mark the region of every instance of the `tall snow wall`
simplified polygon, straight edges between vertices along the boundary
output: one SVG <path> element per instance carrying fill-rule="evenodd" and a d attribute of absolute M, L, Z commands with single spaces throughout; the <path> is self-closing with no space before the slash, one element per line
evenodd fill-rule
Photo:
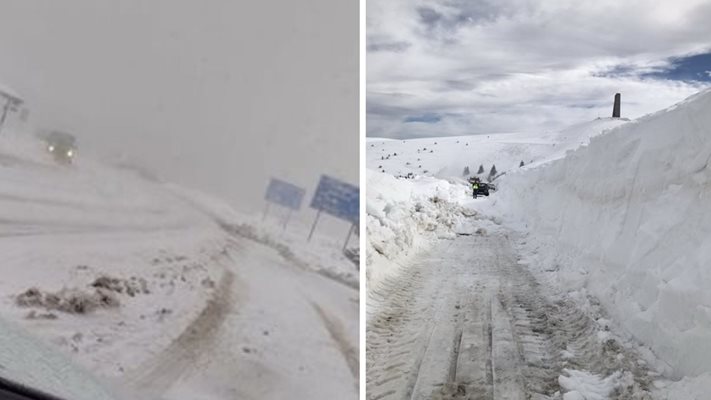
<path fill-rule="evenodd" d="M 711 91 L 706 90 L 668 109 L 647 116 L 591 140 L 590 144 L 548 165 L 511 175 L 503 182 L 494 204 L 507 218 L 527 225 L 531 240 L 539 244 L 539 258 L 549 270 L 558 269 L 559 280 L 573 289 L 583 287 L 596 296 L 627 332 L 646 345 L 673 368 L 673 375 L 698 375 L 711 370 L 711 219 Z"/>

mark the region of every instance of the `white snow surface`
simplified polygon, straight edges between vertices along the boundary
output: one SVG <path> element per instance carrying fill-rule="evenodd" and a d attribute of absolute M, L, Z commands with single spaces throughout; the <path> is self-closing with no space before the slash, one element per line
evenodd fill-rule
<path fill-rule="evenodd" d="M 433 176 L 445 178 L 462 176 L 465 166 L 475 175 L 481 164 L 487 175 L 494 164 L 499 173 L 518 170 L 521 160 L 526 166 L 540 164 L 565 156 L 566 152 L 588 143 L 590 139 L 610 129 L 626 123 L 626 119 L 602 118 L 578 124 L 558 132 L 530 133 L 513 133 L 399 140 L 369 138 L 366 142 L 366 158 L 367 168 L 397 176 L 405 176 L 409 173 L 421 176 Z"/>
<path fill-rule="evenodd" d="M 82 157 L 80 150 L 74 165 L 58 165 L 45 150 L 42 142 L 19 133 L 4 132 L 0 146 L 0 251 L 4 255 L 0 270 L 5 279 L 0 280 L 0 316 L 17 323 L 31 334 L 51 344 L 103 379 L 113 379 L 136 367 L 167 346 L 199 314 L 214 289 L 206 282 L 218 282 L 224 273 L 225 261 L 220 255 L 227 242 L 226 234 L 211 218 L 155 183 L 139 178 L 133 173 L 112 168 Z M 21 307 L 16 304 L 16 296 L 31 288 L 50 293 L 72 290 L 88 293 L 93 291 L 91 284 L 101 276 L 125 280 L 147 289 L 136 294 L 115 293 L 120 306 L 96 310 L 85 315 L 67 313 L 40 307 Z M 49 386 L 47 392 L 65 393 Z"/>
<path fill-rule="evenodd" d="M 711 155 L 711 141 L 708 136 L 711 125 L 711 92 L 705 91 L 669 109 L 647 116 L 592 140 L 589 145 L 548 166 L 509 176 L 496 197 L 494 207 L 516 223 L 524 223 L 532 236 L 527 245 L 538 254 L 536 265 L 540 268 L 557 270 L 556 278 L 571 289 L 584 287 L 599 298 L 619 324 L 671 366 L 673 377 L 694 376 L 711 372 L 711 348 L 706 345 L 711 339 L 711 270 L 711 211 L 708 200 L 711 175 L 708 165 Z"/>
<path fill-rule="evenodd" d="M 559 384 L 564 391 L 563 400 L 604 400 L 608 399 L 610 394 L 616 387 L 616 381 L 620 379 L 620 374 L 616 373 L 607 377 L 603 378 L 585 371 L 565 369 L 564 372 L 566 374 L 559 377 Z"/>
<path fill-rule="evenodd" d="M 485 166 L 484 178 L 495 163 L 499 172 L 519 171 L 520 160 L 525 160 L 526 165 L 523 170 L 563 157 L 569 151 L 588 143 L 591 138 L 619 125 L 626 124 L 626 120 L 606 118 L 578 124 L 562 131 L 536 135 L 531 133 L 482 135 L 405 140 L 367 138 L 366 212 L 367 216 L 367 281 L 369 289 L 375 287 L 388 276 L 396 273 L 408 256 L 431 244 L 431 238 L 449 238 L 458 233 L 471 234 L 478 229 L 494 225 L 495 218 L 478 218 L 475 209 L 481 206 L 481 200 L 472 200 L 469 186 L 462 174 L 465 166 L 469 167 L 471 175 L 475 175 L 480 164 Z M 399 179 L 408 173 L 412 173 L 415 179 Z M 473 217 L 478 220 L 475 225 L 468 219 Z"/>
<path fill-rule="evenodd" d="M 270 213 L 248 215 L 237 212 L 223 201 L 195 190 L 172 184 L 165 185 L 174 193 L 204 212 L 220 225 L 228 228 L 238 226 L 242 233 L 261 243 L 274 248 L 292 262 L 302 268 L 319 273 L 353 288 L 359 289 L 359 277 L 358 266 L 344 256 L 343 250 L 348 231 L 344 228 L 343 236 L 323 235 L 316 229 L 311 241 L 307 241 L 311 226 L 289 217 L 289 210 L 273 205 Z M 352 233 L 346 248 L 358 248 L 358 236 Z"/>
<path fill-rule="evenodd" d="M 659 399 L 706 399 L 711 391 L 711 307 L 711 212 L 708 200 L 711 175 L 708 164 L 711 159 L 711 91 L 704 91 L 674 106 L 634 121 L 602 119 L 580 124 L 555 134 L 538 135 L 514 134 L 390 141 L 367 140 L 367 210 L 368 226 L 367 281 L 369 292 L 383 280 L 397 276 L 408 255 L 431 244 L 431 239 L 454 233 L 453 224 L 437 224 L 440 213 L 458 220 L 463 211 L 474 218 L 470 229 L 495 229 L 498 224 L 523 232 L 525 239 L 518 245 L 525 264 L 543 280 L 565 290 L 584 307 L 589 295 L 599 300 L 611 320 L 599 319 L 598 323 L 610 326 L 630 346 L 636 346 L 647 362 L 669 379 L 656 379 Z M 566 399 L 605 398 L 615 380 L 625 377 L 595 377 L 578 370 L 560 378 Z M 505 175 L 496 180 L 498 190 L 486 199 L 469 200 L 467 187 L 456 183 L 467 165 L 473 175 L 481 163 L 487 172 L 493 163 Z M 448 193 L 449 188 L 447 213 L 423 200 L 437 193 Z M 428 205 L 427 228 L 423 228 L 413 210 L 418 202 Z M 416 189 L 426 182 L 428 188 L 440 187 L 438 192 Z M 416 179 L 395 179 L 412 171 Z M 521 159 L 527 165 L 519 169 Z"/>
<path fill-rule="evenodd" d="M 367 230 L 367 268 L 366 275 L 369 290 L 377 286 L 386 278 L 397 273 L 400 264 L 420 248 L 429 244 L 433 238 L 451 238 L 457 233 L 470 229 L 469 225 L 464 223 L 469 216 L 473 216 L 474 212 L 463 206 L 469 200 L 469 188 L 464 182 L 456 179 L 449 181 L 428 177 L 420 177 L 410 180 L 396 178 L 391 175 L 367 169 L 367 192 L 366 196 Z"/>
<path fill-rule="evenodd" d="M 282 398 L 286 392 L 303 398 L 356 398 L 357 363 L 357 290 L 357 267 L 340 253 L 343 241 L 317 233 L 307 245 L 304 227 L 294 222 L 286 230 L 252 216 L 242 216 L 222 201 L 193 190 L 149 180 L 133 170 L 106 166 L 83 155 L 80 147 L 73 165 L 59 165 L 50 157 L 42 142 L 25 134 L 6 131 L 0 139 L 0 246 L 3 262 L 0 266 L 0 316 L 76 362 L 113 393 L 117 387 L 163 398 Z M 98 277 L 115 278 L 141 289 L 134 292 L 114 292 L 118 305 L 74 314 L 39 305 L 21 306 L 16 297 L 33 287 L 44 293 L 95 293 L 92 285 Z M 58 362 L 45 367 L 37 360 L 38 377 L 26 372 L 27 364 L 4 362 L 1 374 L 48 391 L 73 397 L 81 388 L 61 388 L 61 374 L 46 379 Z M 14 347 L 0 340 L 0 358 L 13 361 Z M 236 377 L 226 372 L 239 369 L 243 374 Z M 328 384 L 314 384 L 327 376 Z M 134 394 L 123 398 L 143 398 Z"/>

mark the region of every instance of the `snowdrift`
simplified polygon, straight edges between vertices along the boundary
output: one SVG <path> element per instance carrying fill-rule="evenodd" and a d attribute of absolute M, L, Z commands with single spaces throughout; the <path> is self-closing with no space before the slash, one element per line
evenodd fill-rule
<path fill-rule="evenodd" d="M 572 289 L 585 288 L 601 300 L 608 310 L 625 329 L 670 365 L 674 376 L 695 375 L 711 372 L 711 267 L 711 168 L 711 91 L 704 91 L 675 106 L 624 125 L 591 140 L 590 144 L 550 164 L 511 175 L 502 184 L 493 206 L 512 222 L 523 224 L 530 233 L 527 245 L 538 256 L 532 266 L 555 272 L 555 278 Z"/>
<path fill-rule="evenodd" d="M 466 219 L 477 214 L 463 205 L 470 199 L 468 186 L 461 182 L 422 177 L 415 179 L 398 179 L 388 174 L 367 170 L 367 196 L 366 200 L 367 230 L 366 277 L 369 291 L 379 285 L 384 279 L 397 273 L 400 265 L 408 256 L 427 244 L 427 238 L 451 238 L 459 232 L 472 233 Z"/>

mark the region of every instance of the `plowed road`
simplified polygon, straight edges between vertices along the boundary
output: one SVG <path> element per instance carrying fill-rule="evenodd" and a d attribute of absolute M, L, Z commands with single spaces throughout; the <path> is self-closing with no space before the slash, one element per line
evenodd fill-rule
<path fill-rule="evenodd" d="M 625 376 L 613 390 L 599 398 L 643 399 L 649 396 L 646 390 L 650 383 L 646 369 L 638 365 L 638 357 L 613 339 L 601 340 L 597 334 L 601 328 L 593 319 L 562 296 L 536 282 L 525 266 L 519 265 L 508 234 L 493 234 L 489 236 L 459 236 L 454 240 L 444 240 L 418 257 L 397 276 L 372 292 L 370 302 L 375 305 L 367 324 L 367 398 L 371 400 L 433 399 L 562 399 L 563 390 L 559 378 L 578 370 L 599 377 L 588 389 L 606 391 L 604 377 Z"/>

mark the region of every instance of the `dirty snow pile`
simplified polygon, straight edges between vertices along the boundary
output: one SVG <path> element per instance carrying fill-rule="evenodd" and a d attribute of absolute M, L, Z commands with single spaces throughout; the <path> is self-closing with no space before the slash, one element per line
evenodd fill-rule
<path fill-rule="evenodd" d="M 470 199 L 470 189 L 464 181 L 452 180 L 448 181 L 434 178 L 422 177 L 414 179 L 399 179 L 388 174 L 367 170 L 367 196 L 366 203 L 367 225 L 367 242 L 366 274 L 369 290 L 377 286 L 386 277 L 397 273 L 400 264 L 410 255 L 419 249 L 427 246 L 431 240 L 439 238 L 452 238 L 458 233 L 472 234 L 470 218 L 475 216 L 475 212 L 463 205 Z"/>
<path fill-rule="evenodd" d="M 590 293 L 600 299 L 613 318 L 637 340 L 649 347 L 654 354 L 669 365 L 664 374 L 677 378 L 686 377 L 684 381 L 667 387 L 669 398 L 707 398 L 711 373 L 711 325 L 711 185 L 711 91 L 704 91 L 672 107 L 624 125 L 591 140 L 590 144 L 550 164 L 507 176 L 493 200 L 493 208 L 507 221 L 530 233 L 525 245 L 533 258 L 532 267 L 547 271 L 563 287 Z"/>

